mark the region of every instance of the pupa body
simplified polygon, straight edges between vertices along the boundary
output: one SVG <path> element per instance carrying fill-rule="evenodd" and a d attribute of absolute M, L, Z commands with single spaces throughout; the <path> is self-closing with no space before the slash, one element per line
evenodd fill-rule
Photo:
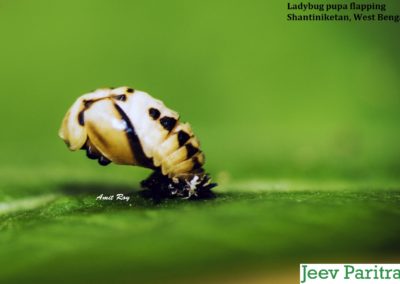
<path fill-rule="evenodd" d="M 152 97 L 147 93 L 126 87 L 97 89 L 78 98 L 68 111 L 63 120 L 59 135 L 66 143 L 71 150 L 86 149 L 88 158 L 97 159 L 101 165 L 106 165 L 111 162 L 124 165 L 135 165 L 156 170 L 150 179 L 141 183 L 146 187 L 152 189 L 159 188 L 172 194 L 190 197 L 197 194 L 204 189 L 208 190 L 215 185 L 210 183 L 210 179 L 204 172 L 203 167 L 205 160 L 204 155 L 200 149 L 200 142 L 193 133 L 189 123 L 180 123 L 178 113 L 166 107 L 163 102 Z"/>

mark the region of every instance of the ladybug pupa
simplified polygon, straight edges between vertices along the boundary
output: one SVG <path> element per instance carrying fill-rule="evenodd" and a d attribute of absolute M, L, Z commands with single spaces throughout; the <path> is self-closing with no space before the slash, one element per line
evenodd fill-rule
<path fill-rule="evenodd" d="M 208 197 L 212 196 L 210 189 L 216 185 L 205 172 L 203 168 L 205 161 L 204 153 L 199 148 L 200 144 L 189 124 L 180 122 L 178 113 L 166 107 L 163 102 L 154 98 L 145 92 L 126 87 L 104 88 L 85 94 L 78 98 L 68 111 L 63 119 L 59 134 L 71 151 L 86 150 L 87 157 L 98 160 L 99 164 L 106 165 L 112 162 L 116 164 L 140 166 L 151 169 L 154 171 L 147 179 L 141 182 L 142 187 L 154 193 L 165 197 L 180 196 L 185 198 Z"/>

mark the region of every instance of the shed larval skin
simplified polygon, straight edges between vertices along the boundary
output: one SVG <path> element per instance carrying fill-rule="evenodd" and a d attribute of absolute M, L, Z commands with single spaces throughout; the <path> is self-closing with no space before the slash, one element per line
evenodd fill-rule
<path fill-rule="evenodd" d="M 197 196 L 199 193 L 207 191 L 215 186 L 203 169 L 205 158 L 201 150 L 199 141 L 193 133 L 190 124 L 180 122 L 178 113 L 166 107 L 162 101 L 156 99 L 144 92 L 127 87 L 104 88 L 85 94 L 78 98 L 65 115 L 58 134 L 72 151 L 82 149 L 86 150 L 88 158 L 97 159 L 101 165 L 106 165 L 111 162 L 123 165 L 134 165 L 149 168 L 155 171 L 148 179 L 142 182 L 142 186 L 152 190 L 156 190 L 168 195 L 175 195 L 187 197 Z"/>

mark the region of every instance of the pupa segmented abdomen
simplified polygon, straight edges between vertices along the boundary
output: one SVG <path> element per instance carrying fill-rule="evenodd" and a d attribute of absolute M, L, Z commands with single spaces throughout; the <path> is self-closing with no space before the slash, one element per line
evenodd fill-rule
<path fill-rule="evenodd" d="M 117 164 L 134 165 L 155 169 L 159 169 L 162 174 L 172 179 L 190 179 L 194 174 L 200 175 L 204 172 L 202 168 L 205 161 L 204 155 L 199 148 L 200 144 L 188 123 L 181 123 L 176 112 L 168 108 L 159 100 L 155 99 L 146 93 L 126 87 L 99 89 L 91 93 L 86 94 L 77 99 L 65 116 L 59 134 L 71 150 L 86 149 L 89 158 L 98 159 L 99 163 L 105 165 L 112 161 Z"/>

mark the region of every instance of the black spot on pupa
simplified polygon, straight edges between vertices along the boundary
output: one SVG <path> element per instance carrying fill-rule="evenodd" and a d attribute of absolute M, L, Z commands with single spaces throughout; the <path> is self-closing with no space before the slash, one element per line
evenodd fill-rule
<path fill-rule="evenodd" d="M 127 98 L 125 94 L 120 94 L 122 95 L 116 95 L 114 96 L 116 100 L 122 101 L 126 101 Z"/>
<path fill-rule="evenodd" d="M 80 113 L 79 111 L 78 117 L 78 121 L 81 126 L 84 126 L 84 111 L 83 109 Z"/>
<path fill-rule="evenodd" d="M 171 131 L 174 127 L 176 124 L 177 120 L 175 118 L 169 117 L 162 117 L 160 120 L 160 122 L 164 129 L 168 130 L 166 131 Z"/>
<path fill-rule="evenodd" d="M 157 120 L 160 116 L 160 112 L 159 110 L 154 108 L 150 108 L 149 111 L 149 115 L 155 120 Z"/>
<path fill-rule="evenodd" d="M 100 156 L 99 160 L 98 158 L 98 163 L 103 166 L 105 166 L 111 163 L 112 162 L 103 156 Z"/>
<path fill-rule="evenodd" d="M 177 135 L 178 139 L 179 146 L 182 146 L 189 140 L 190 136 L 190 135 L 185 132 L 186 131 L 180 130 Z"/>
<path fill-rule="evenodd" d="M 192 160 L 193 164 L 193 168 L 192 168 L 193 170 L 201 168 L 201 166 L 202 166 L 197 157 L 193 157 Z"/>
<path fill-rule="evenodd" d="M 134 91 L 134 89 L 132 88 L 127 88 L 126 92 L 127 91 L 129 93 L 133 93 Z"/>
<path fill-rule="evenodd" d="M 187 151 L 187 159 L 191 158 L 194 154 L 198 152 L 199 150 L 198 148 L 193 146 L 193 145 L 189 143 L 190 144 L 186 144 L 185 146 Z"/>

